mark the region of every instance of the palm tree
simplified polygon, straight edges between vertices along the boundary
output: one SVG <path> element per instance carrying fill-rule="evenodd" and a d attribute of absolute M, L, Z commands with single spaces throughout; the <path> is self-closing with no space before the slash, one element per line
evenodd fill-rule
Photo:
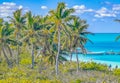
<path fill-rule="evenodd" d="M 86 36 L 86 34 L 90 34 L 91 33 L 86 31 L 86 30 L 88 26 L 88 23 L 87 25 L 85 20 L 82 20 L 78 17 L 74 17 L 72 22 L 71 22 L 67 24 L 71 29 L 70 40 L 68 41 L 70 41 L 69 45 L 71 53 L 74 49 L 76 53 L 77 65 L 77 73 L 79 69 L 79 65 L 78 50 L 77 49 L 78 47 L 82 49 L 81 50 L 83 54 L 87 52 L 86 51 L 84 47 L 85 43 L 89 40 L 90 41 Z M 69 54 L 71 54 L 70 58 L 71 57 L 70 59 L 72 59 L 72 53 Z"/>
<path fill-rule="evenodd" d="M 34 60 L 35 56 L 34 58 L 35 54 L 35 51 L 38 46 L 39 46 L 40 42 L 40 37 L 42 34 L 40 32 L 41 28 L 42 30 L 43 25 L 40 24 L 41 18 L 38 16 L 33 16 L 31 12 L 29 12 L 31 11 L 27 12 L 25 16 L 26 16 L 26 25 L 27 31 L 26 29 L 25 37 L 21 39 L 24 40 L 31 46 L 31 50 L 32 64 L 32 68 L 31 66 L 32 70 L 34 67 L 34 63 L 35 61 Z"/>
<path fill-rule="evenodd" d="M 51 26 L 51 22 L 49 20 L 49 16 L 44 16 L 46 17 L 41 17 L 40 22 L 41 30 L 38 31 L 41 38 L 40 43 L 41 41 L 42 53 L 45 57 L 46 56 L 48 55 L 48 52 L 50 52 L 50 39 L 51 35 L 50 30 L 49 30 Z"/>
<path fill-rule="evenodd" d="M 13 41 L 10 37 L 10 35 L 13 33 L 14 29 L 10 27 L 10 23 L 9 25 L 8 22 L 3 23 L 2 18 L 0 21 L 0 47 L 1 51 L 3 51 L 4 56 L 7 62 L 9 68 L 11 68 L 13 66 L 13 62 L 12 61 L 13 57 L 12 52 L 10 48 L 10 44 L 14 43 L 14 39 Z M 9 54 L 11 58 L 8 58 L 7 54 L 8 55 Z M 8 52 L 7 50 L 8 48 Z M 6 52 L 7 52 L 7 53 L 6 54 Z"/>
<path fill-rule="evenodd" d="M 56 42 L 54 43 L 57 43 L 57 49 L 56 64 L 55 68 L 56 72 L 56 75 L 58 75 L 58 67 L 59 61 L 58 60 L 60 52 L 61 42 L 60 44 L 61 38 L 61 31 L 64 30 L 65 31 L 66 30 L 65 27 L 65 22 L 67 21 L 71 14 L 72 13 L 74 12 L 74 9 L 67 9 L 65 3 L 61 2 L 62 3 L 58 3 L 58 5 L 56 9 L 55 10 L 51 10 L 49 13 L 51 17 L 50 19 L 51 19 L 54 24 L 55 24 L 52 28 L 54 31 L 54 37 Z"/>
<path fill-rule="evenodd" d="M 35 32 L 34 27 L 34 16 L 32 16 L 32 13 L 30 11 L 26 13 L 27 22 L 26 20 L 28 30 L 27 34 L 28 32 L 27 36 L 29 41 L 31 45 L 31 51 L 32 63 L 32 67 L 31 67 L 33 70 L 34 66 L 34 56 L 35 44 L 35 40 L 34 36 Z"/>
<path fill-rule="evenodd" d="M 13 25 L 15 29 L 14 33 L 16 37 L 16 41 L 19 42 L 19 40 L 21 37 L 21 31 L 23 30 L 25 22 L 25 18 L 22 14 L 22 10 L 20 9 L 21 10 L 17 10 L 13 13 L 13 17 L 7 17 L 11 19 L 10 20 Z M 20 48 L 18 43 L 17 45 L 17 49 L 16 62 L 19 67 L 19 62 Z"/>
<path fill-rule="evenodd" d="M 30 45 L 32 49 L 31 48 L 32 63 L 32 68 L 34 68 L 34 60 L 35 56 L 34 58 L 36 49 L 37 47 L 39 50 L 40 52 L 42 48 L 42 51 L 43 55 L 47 55 L 47 52 L 50 52 L 50 41 L 49 43 L 50 33 L 49 28 L 51 27 L 51 23 L 48 21 L 47 23 L 48 16 L 44 17 L 37 16 L 33 16 L 31 12 L 30 11 L 26 13 L 26 19 L 27 17 L 26 22 L 26 26 L 27 28 L 25 38 L 24 36 L 23 40 L 27 40 L 27 44 L 29 42 Z M 39 51 L 37 55 L 40 53 Z"/>

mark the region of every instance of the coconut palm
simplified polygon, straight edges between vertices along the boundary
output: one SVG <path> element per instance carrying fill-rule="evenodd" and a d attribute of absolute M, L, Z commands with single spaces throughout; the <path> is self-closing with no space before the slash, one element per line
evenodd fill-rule
<path fill-rule="evenodd" d="M 8 65 L 9 68 L 10 66 L 10 69 L 13 65 L 13 60 L 12 62 L 13 57 L 11 47 L 10 49 L 10 44 L 13 44 L 15 41 L 10 38 L 10 35 L 13 33 L 14 29 L 10 27 L 10 23 L 9 25 L 8 22 L 3 23 L 2 18 L 0 21 L 0 47 L 1 51 L 3 51 L 4 56 Z M 10 57 L 9 59 L 8 55 L 9 53 Z"/>
<path fill-rule="evenodd" d="M 19 40 L 21 37 L 21 31 L 23 30 L 25 22 L 25 18 L 22 14 L 22 10 L 20 9 L 18 10 L 17 10 L 13 13 L 13 17 L 7 17 L 10 18 L 10 21 L 13 25 L 15 29 L 14 33 L 16 38 L 16 41 L 19 42 Z M 17 49 L 16 62 L 19 67 L 19 62 L 20 48 L 18 43 L 17 45 Z"/>
<path fill-rule="evenodd" d="M 41 17 L 40 22 L 40 24 L 41 30 L 37 31 L 40 32 L 37 34 L 39 34 L 41 38 L 40 42 L 41 42 L 42 51 L 42 55 L 46 56 L 46 54 L 47 56 L 49 51 L 50 53 L 50 39 L 51 35 L 50 30 L 49 30 L 51 26 L 51 22 L 48 21 L 49 17 L 47 16 L 43 17 Z"/>
<path fill-rule="evenodd" d="M 74 50 L 76 54 L 77 64 L 77 73 L 79 69 L 79 62 L 78 53 L 78 49 L 76 48 L 81 48 L 81 50 L 83 54 L 86 53 L 85 46 L 84 48 L 85 43 L 89 40 L 90 41 L 86 36 L 86 34 L 90 34 L 91 33 L 86 31 L 86 30 L 88 26 L 88 25 L 85 20 L 82 20 L 78 17 L 74 17 L 72 22 L 68 23 L 67 25 L 71 28 L 71 32 L 69 41 L 68 45 L 69 43 L 69 47 L 71 52 L 70 54 L 71 54 L 70 58 L 71 57 L 70 59 L 72 59 L 72 51 Z"/>
<path fill-rule="evenodd" d="M 27 37 L 26 35 L 27 41 L 28 39 L 31 46 L 31 51 L 32 63 L 32 67 L 31 67 L 33 70 L 34 66 L 34 55 L 35 45 L 35 41 L 36 41 L 34 37 L 35 36 L 34 33 L 35 35 L 34 24 L 34 17 L 30 11 L 26 13 L 26 17 L 27 19 L 26 24 L 28 29 L 27 32 Z"/>
<path fill-rule="evenodd" d="M 25 40 L 27 43 L 28 44 L 31 46 L 31 50 L 32 64 L 32 70 L 34 67 L 34 62 L 35 62 L 34 60 L 35 56 L 34 58 L 35 54 L 36 48 L 40 46 L 41 44 L 40 36 L 44 36 L 40 33 L 40 31 L 43 27 L 43 25 L 46 26 L 44 24 L 40 24 L 41 20 L 42 19 L 38 16 L 33 16 L 31 12 L 29 12 L 31 11 L 27 12 L 25 16 L 26 16 L 26 29 L 27 27 L 26 32 L 24 38 L 20 39 L 23 40 Z"/>
<path fill-rule="evenodd" d="M 61 42 L 60 44 L 61 39 L 59 38 L 61 38 L 61 34 L 62 32 L 60 31 L 65 30 L 65 26 L 64 28 L 65 23 L 70 16 L 72 12 L 73 14 L 74 10 L 75 9 L 67 9 L 65 3 L 61 2 L 63 3 L 58 3 L 58 5 L 56 9 L 55 10 L 51 10 L 49 13 L 51 17 L 52 18 L 50 18 L 53 23 L 55 24 L 52 28 L 54 31 L 54 42 L 58 45 L 57 48 L 57 52 L 58 50 L 56 58 L 56 64 L 55 68 L 56 72 L 56 75 L 58 75 L 58 63 L 59 65 L 58 61 L 59 63 L 58 59 L 60 52 Z"/>

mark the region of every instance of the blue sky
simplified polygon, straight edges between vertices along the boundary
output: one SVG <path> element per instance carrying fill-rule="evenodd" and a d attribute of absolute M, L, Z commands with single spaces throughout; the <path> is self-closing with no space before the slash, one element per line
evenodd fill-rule
<path fill-rule="evenodd" d="M 78 16 L 80 16 L 80 18 L 87 20 L 87 22 L 89 25 L 88 31 L 90 31 L 96 33 L 120 33 L 120 23 L 115 22 L 113 21 L 117 18 L 120 19 L 120 0 L 0 0 L 0 17 L 6 18 L 8 16 L 12 15 L 12 11 L 13 12 L 17 9 L 18 9 L 22 8 L 24 12 L 26 12 L 30 10 L 36 15 L 46 15 L 50 9 L 55 9 L 57 5 L 58 2 L 65 2 L 67 7 L 69 8 L 73 8 L 77 11 L 74 14 Z"/>

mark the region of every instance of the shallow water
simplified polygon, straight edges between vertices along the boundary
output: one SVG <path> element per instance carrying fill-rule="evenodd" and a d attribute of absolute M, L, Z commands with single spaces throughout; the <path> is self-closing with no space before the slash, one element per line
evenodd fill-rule
<path fill-rule="evenodd" d="M 86 61 L 84 62 L 89 61 L 94 61 L 98 63 L 106 64 L 109 65 L 107 66 L 112 65 L 112 68 L 115 68 L 116 64 L 120 69 L 120 55 L 83 55 L 79 54 L 79 60 L 82 61 Z M 71 60 L 76 61 L 76 57 L 74 53 L 73 55 L 73 59 Z M 68 59 L 69 59 L 69 58 L 68 57 Z"/>
<path fill-rule="evenodd" d="M 88 38 L 95 44 L 91 44 L 89 41 L 85 46 L 88 51 L 97 52 L 102 52 L 100 51 L 108 52 L 112 51 L 116 53 L 120 52 L 120 41 L 117 41 L 116 43 L 115 38 L 119 35 L 120 35 L 119 33 L 97 33 L 94 35 L 89 35 Z M 111 64 L 113 68 L 117 65 L 120 69 L 120 55 L 105 55 L 107 54 L 101 55 L 80 55 L 79 53 L 79 59 L 82 61 L 92 61 L 90 60 L 97 62 L 97 63 L 101 63 L 109 65 Z M 76 58 L 75 54 L 73 54 L 73 55 L 73 59 L 75 62 Z"/>

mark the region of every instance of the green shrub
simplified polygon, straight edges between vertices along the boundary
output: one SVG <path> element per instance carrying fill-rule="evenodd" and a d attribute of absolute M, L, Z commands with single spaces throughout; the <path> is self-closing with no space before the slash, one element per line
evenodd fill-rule
<path fill-rule="evenodd" d="M 24 58 L 26 59 L 22 59 L 20 62 L 21 65 L 30 65 L 31 63 L 31 59 L 29 58 Z"/>
<path fill-rule="evenodd" d="M 114 75 L 120 76 L 120 69 L 114 69 L 113 72 Z"/>
<path fill-rule="evenodd" d="M 60 81 L 56 80 L 35 80 L 35 81 L 28 79 L 23 79 L 25 78 L 20 79 L 16 78 L 18 79 L 11 77 L 9 78 L 0 80 L 0 83 L 62 83 Z"/>
<path fill-rule="evenodd" d="M 85 70 L 93 70 L 104 71 L 108 71 L 108 66 L 106 65 L 93 62 L 81 62 L 80 65 L 81 68 Z"/>
<path fill-rule="evenodd" d="M 69 83 L 81 83 L 83 82 L 79 79 L 75 79 L 77 80 L 71 80 L 73 81 Z"/>

